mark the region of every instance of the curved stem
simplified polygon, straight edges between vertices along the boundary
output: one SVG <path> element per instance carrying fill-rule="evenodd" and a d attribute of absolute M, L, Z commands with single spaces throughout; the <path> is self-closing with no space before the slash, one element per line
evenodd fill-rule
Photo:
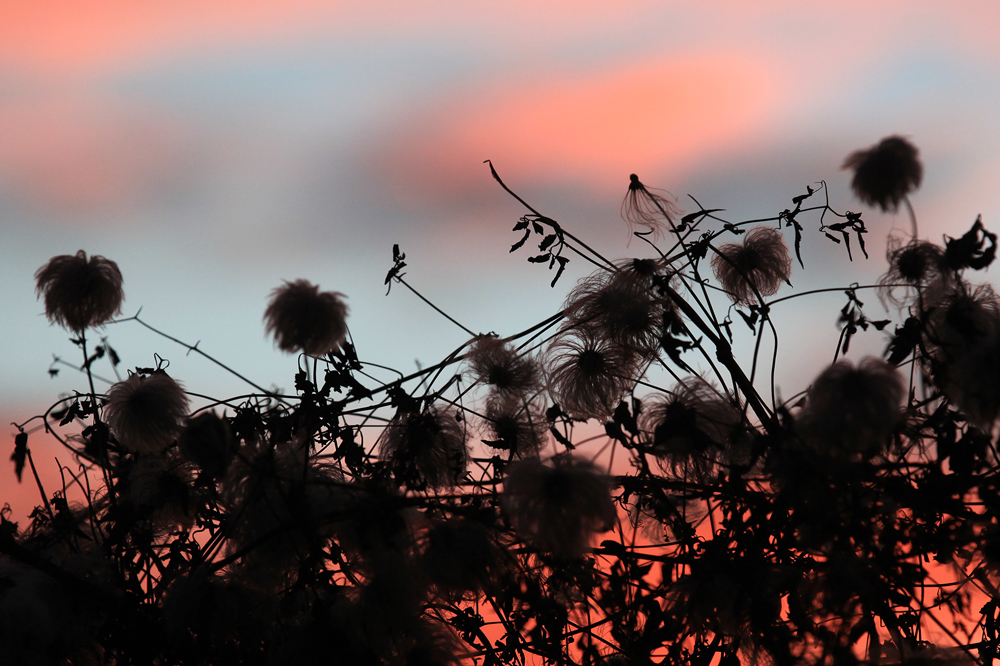
<path fill-rule="evenodd" d="M 513 197 L 530 211 L 541 219 L 540 221 L 550 221 L 548 217 L 543 215 L 531 206 L 515 193 L 502 181 L 490 160 L 485 160 L 485 163 L 489 164 L 491 174 L 504 190 Z M 583 248 L 608 265 L 613 272 L 618 270 L 616 265 L 575 236 L 557 225 L 558 230 L 565 236 L 578 244 Z"/>
<path fill-rule="evenodd" d="M 903 200 L 905 204 L 908 211 L 911 223 L 912 231 L 912 236 L 915 241 L 918 236 L 918 227 L 916 218 L 915 213 L 908 196 L 904 195 Z"/>

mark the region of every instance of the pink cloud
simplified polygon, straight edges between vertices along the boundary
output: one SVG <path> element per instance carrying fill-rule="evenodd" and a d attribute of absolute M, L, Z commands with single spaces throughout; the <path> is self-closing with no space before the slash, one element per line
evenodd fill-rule
<path fill-rule="evenodd" d="M 83 3 L 61 0 L 15 0 L 0 7 L 0 61 L 19 67 L 61 70 L 76 70 L 115 64 L 201 43 L 222 43 L 240 36 L 279 32 L 301 19 L 299 14 L 320 8 L 325 4 L 319 0 L 294 0 L 289 3 L 230 0 L 199 2 L 195 0 L 178 0 L 174 2 L 131 2 L 127 0 L 99 0 Z"/>
<path fill-rule="evenodd" d="M 18 199 L 53 210 L 94 209 L 144 196 L 176 175 L 183 152 L 183 132 L 173 123 L 144 109 L 130 108 L 82 96 L 58 95 L 27 97 L 0 107 L 0 178 Z"/>
<path fill-rule="evenodd" d="M 10 0 L 0 4 L 0 63 L 28 70 L 77 71 L 128 64 L 137 60 L 208 48 L 213 50 L 247 42 L 281 42 L 319 34 L 348 34 L 355 36 L 368 32 L 388 39 L 393 34 L 412 34 L 431 27 L 490 25 L 502 20 L 514 25 L 540 21 L 566 28 L 620 15 L 630 5 L 646 5 L 648 0 L 626 2 L 610 0 L 558 0 L 541 4 L 527 0 L 498 3 L 470 3 L 464 0 L 389 2 L 372 2 L 361 0 L 174 0 L 170 2 L 118 0 Z"/>
<path fill-rule="evenodd" d="M 733 54 L 714 52 L 708 55 L 634 63 L 569 77 L 536 80 L 527 84 L 506 83 L 457 97 L 407 123 L 375 162 L 404 201 L 461 196 L 462 191 L 484 179 L 483 160 L 489 158 L 500 168 L 539 182 L 578 182 L 621 189 L 630 173 L 676 176 L 699 161 L 750 140 L 767 125 L 780 102 L 778 76 L 763 63 Z"/>
<path fill-rule="evenodd" d="M 664 4 L 645 0 L 511 0 L 501 3 L 481 3 L 464 0 L 411 0 L 407 2 L 374 2 L 362 0 L 190 0 L 156 1 L 102 0 L 7 0 L 0 4 L 0 64 L 18 69 L 80 72 L 102 67 L 128 65 L 149 58 L 174 56 L 179 52 L 214 50 L 247 44 L 292 42 L 310 36 L 328 39 L 334 35 L 371 35 L 390 40 L 393 35 L 457 29 L 462 32 L 505 30 L 513 43 L 540 37 L 556 44 L 581 28 L 588 33 L 610 26 L 632 24 L 643 30 L 644 16 L 652 10 L 659 16 Z M 744 5 L 726 0 L 707 0 L 696 8 L 678 10 L 679 16 L 711 20 L 717 27 L 706 39 L 725 32 L 739 39 L 750 37 L 766 23 L 782 22 L 792 26 L 810 26 L 809 32 L 822 32 L 829 22 L 860 27 L 857 34 L 884 36 L 895 31 L 909 32 L 920 22 L 966 36 L 995 56 L 996 46 L 992 30 L 1000 11 L 990 0 L 966 0 L 957 11 L 953 5 L 925 2 L 846 0 L 813 8 L 794 0 L 765 0 Z"/>

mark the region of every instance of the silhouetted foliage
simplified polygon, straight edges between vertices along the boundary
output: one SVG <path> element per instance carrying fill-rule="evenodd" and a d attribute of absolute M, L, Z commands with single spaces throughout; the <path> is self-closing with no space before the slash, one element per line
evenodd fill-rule
<path fill-rule="evenodd" d="M 1000 593 L 1000 467 L 995 444 L 1000 405 L 1000 302 L 992 289 L 968 278 L 994 261 L 996 237 L 977 220 L 969 232 L 942 245 L 916 239 L 890 241 L 885 274 L 876 285 L 846 285 L 834 362 L 794 398 L 780 403 L 767 355 L 738 360 L 731 346 L 740 335 L 779 344 L 771 310 L 812 292 L 781 294 L 810 227 L 850 252 L 851 234 L 864 251 L 862 215 L 831 208 L 825 182 L 810 187 L 769 220 L 731 221 L 704 207 L 682 216 L 673 199 L 631 178 L 622 214 L 651 257 L 610 260 L 513 194 L 490 164 L 492 176 L 529 210 L 516 224 L 515 253 L 534 235 L 539 245 L 528 261 L 555 269 L 553 286 L 571 260 L 587 260 L 596 269 L 569 291 L 562 311 L 518 334 L 477 334 L 437 363 L 405 376 L 368 361 L 349 339 L 342 296 L 297 279 L 275 289 L 265 311 L 266 328 L 281 349 L 301 354 L 292 394 L 262 388 L 194 346 L 182 344 L 249 383 L 253 392 L 215 401 L 185 391 L 161 359 L 98 392 L 94 362 L 120 360 L 105 338 L 89 353 L 86 334 L 112 317 L 121 305 L 121 274 L 110 259 L 57 256 L 36 274 L 49 319 L 73 332 L 87 386 L 17 427 L 11 459 L 19 480 L 27 466 L 43 501 L 22 526 L 0 511 L 0 664 L 212 665 L 360 664 L 421 666 L 554 664 L 711 666 L 821 664 L 991 664 L 997 654 Z M 915 148 L 896 136 L 848 158 L 859 197 L 892 210 L 921 180 Z M 63 469 L 62 488 L 47 492 L 30 456 L 33 439 L 54 436 L 71 452 L 80 469 Z M 844 359 L 853 336 L 891 330 L 884 358 Z M 862 296 L 872 289 L 898 309 L 884 319 L 869 319 Z M 386 285 L 404 282 L 405 254 L 395 245 Z M 153 329 L 137 315 L 123 320 Z"/>

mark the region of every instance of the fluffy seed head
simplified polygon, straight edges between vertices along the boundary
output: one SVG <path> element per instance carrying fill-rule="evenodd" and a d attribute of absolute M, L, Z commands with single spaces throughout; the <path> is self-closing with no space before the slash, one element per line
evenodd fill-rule
<path fill-rule="evenodd" d="M 541 550 L 561 558 L 577 558 L 588 550 L 591 538 L 596 534 L 612 528 L 616 518 L 616 511 L 610 495 L 610 480 L 588 461 L 570 456 L 562 456 L 546 464 L 537 459 L 523 460 L 510 465 L 504 481 L 503 507 L 518 535 Z"/>
<path fill-rule="evenodd" d="M 961 354 L 965 349 L 993 336 L 1000 328 L 1000 302 L 990 285 L 973 286 L 961 281 L 949 290 L 935 290 L 926 301 L 929 312 L 926 341 L 938 360 L 947 361 L 949 357 Z"/>
<path fill-rule="evenodd" d="M 232 458 L 234 441 L 228 422 L 212 412 L 204 412 L 188 421 L 178 441 L 178 448 L 183 456 L 206 472 L 210 476 L 217 479 L 223 476 Z"/>
<path fill-rule="evenodd" d="M 116 472 L 120 482 L 115 486 L 118 496 L 119 510 L 135 519 L 148 521 L 153 528 L 161 534 L 174 529 L 179 525 L 189 526 L 193 522 L 194 500 L 191 484 L 192 480 L 189 467 L 176 456 L 159 456 L 138 456 L 128 459 L 122 459 Z"/>
<path fill-rule="evenodd" d="M 993 424 L 1000 413 L 1000 332 L 994 332 L 975 343 L 954 352 L 945 361 L 931 364 L 934 381 L 945 396 L 962 411 L 969 422 L 986 432 L 991 432 Z"/>
<path fill-rule="evenodd" d="M 672 228 L 681 212 L 676 204 L 676 200 L 670 193 L 660 190 L 649 188 L 643 185 L 636 174 L 631 174 L 629 188 L 621 207 L 621 216 L 629 225 L 630 233 L 641 232 L 651 232 L 654 240 L 659 238 L 664 231 Z"/>
<path fill-rule="evenodd" d="M 738 443 L 744 430 L 742 414 L 738 407 L 702 378 L 693 376 L 687 378 L 668 395 L 652 396 L 644 401 L 640 419 L 640 428 L 648 439 L 650 450 L 676 473 L 692 475 L 699 479 L 707 477 L 719 462 L 739 462 Z"/>
<path fill-rule="evenodd" d="M 35 273 L 37 297 L 44 296 L 46 315 L 51 323 L 60 325 L 78 334 L 88 328 L 102 325 L 119 313 L 124 296 L 122 285 L 122 276 L 115 262 L 95 254 L 89 258 L 82 249 L 75 254 L 55 256 Z"/>
<path fill-rule="evenodd" d="M 318 287 L 305 280 L 295 280 L 273 290 L 264 317 L 266 332 L 273 337 L 277 346 L 285 352 L 301 351 L 311 355 L 320 355 L 337 350 L 344 341 L 347 333 L 346 319 L 348 308 L 342 300 L 343 294 L 336 292 L 320 292 Z"/>
<path fill-rule="evenodd" d="M 907 296 L 901 299 L 896 296 L 896 291 L 902 284 L 908 293 L 914 289 L 919 293 L 933 286 L 936 291 L 948 282 L 947 273 L 944 269 L 944 252 L 942 248 L 932 243 L 913 239 L 903 245 L 896 236 L 890 236 L 886 256 L 889 269 L 879 280 L 879 295 L 899 306 L 909 302 Z"/>
<path fill-rule="evenodd" d="M 513 456 L 519 458 L 536 456 L 547 440 L 548 423 L 539 409 L 532 403 L 511 399 L 493 401 L 487 402 L 484 442 L 495 449 L 510 451 Z"/>
<path fill-rule="evenodd" d="M 459 519 L 454 519 L 435 525 L 427 535 L 427 546 L 423 553 L 423 568 L 430 581 L 446 596 L 461 596 L 466 593 L 479 591 L 490 585 L 497 577 L 504 565 L 505 554 L 484 526 L 477 522 Z"/>
<path fill-rule="evenodd" d="M 464 421 L 458 421 L 456 411 L 429 407 L 422 411 L 400 411 L 387 426 L 380 439 L 381 454 L 391 461 L 400 479 L 410 487 L 432 487 L 437 488 L 453 486 L 464 476 L 468 462 L 467 437 Z"/>
<path fill-rule="evenodd" d="M 180 643 L 197 640 L 197 650 L 206 658 L 224 645 L 238 643 L 246 637 L 263 635 L 271 626 L 277 603 L 276 596 L 213 573 L 207 573 L 202 569 L 195 569 L 190 575 L 177 578 L 171 583 L 163 602 L 163 625 L 169 640 Z"/>
<path fill-rule="evenodd" d="M 935 383 L 945 396 L 961 409 L 971 423 L 988 431 L 1000 412 L 1000 302 L 990 285 L 973 286 L 960 282 L 942 296 L 934 295 L 927 299 L 929 312 L 925 336 L 925 346 L 929 353 L 929 367 Z"/>
<path fill-rule="evenodd" d="M 713 272 L 734 303 L 747 305 L 757 303 L 757 294 L 768 296 L 776 293 L 782 283 L 788 280 L 791 271 L 792 261 L 781 233 L 776 229 L 765 226 L 758 226 L 745 233 L 742 243 L 734 243 L 721 246 L 711 260 Z"/>
<path fill-rule="evenodd" d="M 578 331 L 567 331 L 555 338 L 548 349 L 547 356 L 549 388 L 555 400 L 567 414 L 576 419 L 603 418 L 612 413 L 625 394 L 631 389 L 641 358 L 637 353 L 583 329 Z"/>
<path fill-rule="evenodd" d="M 658 295 L 652 287 L 657 265 L 651 260 L 634 259 L 620 262 L 616 272 L 599 270 L 580 280 L 568 296 L 564 306 L 565 320 L 562 328 L 586 329 L 595 336 L 611 340 L 618 344 L 651 354 L 656 353 L 663 331 L 664 311 L 672 307 L 669 301 Z"/>
<path fill-rule="evenodd" d="M 530 398 L 539 388 L 541 383 L 541 371 L 536 361 L 529 356 L 518 352 L 511 344 L 504 342 L 496 337 L 483 335 L 476 338 L 468 355 L 467 362 L 469 368 L 477 380 L 488 385 L 493 393 L 498 397 L 517 396 Z"/>
<path fill-rule="evenodd" d="M 301 562 L 325 542 L 332 532 L 331 517 L 343 514 L 346 502 L 342 481 L 335 470 L 310 458 L 300 444 L 284 443 L 275 447 L 267 444 L 245 446 L 231 466 L 221 484 L 221 496 L 230 516 L 226 526 L 229 554 L 242 553 L 242 559 L 232 571 L 239 579 L 260 589 L 271 589 L 294 580 Z"/>
<path fill-rule="evenodd" d="M 840 360 L 824 370 L 807 391 L 805 406 L 797 417 L 796 426 L 805 443 L 828 455 L 873 454 L 885 449 L 888 445 L 888 439 L 901 418 L 900 406 L 904 395 L 904 386 L 896 367 L 877 357 L 866 357 L 856 368 L 849 360 Z"/>
<path fill-rule="evenodd" d="M 899 204 L 907 194 L 920 186 L 923 169 L 918 157 L 918 149 L 901 136 L 890 136 L 868 149 L 856 151 L 847 157 L 842 168 L 854 170 L 854 175 L 851 185 L 856 196 L 863 202 L 869 205 L 877 206 L 884 212 L 896 212 Z"/>
<path fill-rule="evenodd" d="M 181 424 L 188 411 L 188 400 L 181 385 L 161 370 L 146 376 L 134 375 L 112 386 L 108 393 L 108 402 L 105 409 L 105 416 L 108 424 L 122 446 L 131 452 L 152 455 L 160 453 L 175 441 L 181 430 Z"/>

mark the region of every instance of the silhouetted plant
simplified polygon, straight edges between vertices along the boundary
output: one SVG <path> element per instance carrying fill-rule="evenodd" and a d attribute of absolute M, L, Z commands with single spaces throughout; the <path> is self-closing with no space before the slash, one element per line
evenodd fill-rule
<path fill-rule="evenodd" d="M 882 140 L 876 145 L 864 150 L 858 150 L 847 157 L 842 168 L 853 170 L 852 188 L 857 197 L 867 204 L 877 206 L 885 212 L 895 212 L 899 204 L 907 194 L 920 186 L 924 169 L 918 158 L 918 150 L 905 138 L 898 136 L 891 136 Z"/>
<path fill-rule="evenodd" d="M 275 339 L 275 344 L 284 351 L 290 352 L 301 351 L 311 355 L 321 355 L 338 349 L 345 339 L 347 330 L 346 323 L 347 307 L 341 299 L 342 294 L 334 292 L 319 292 L 318 287 L 304 280 L 295 280 L 275 289 L 264 315 L 267 330 Z"/>
<path fill-rule="evenodd" d="M 55 257 L 35 274 L 48 319 L 73 333 L 87 387 L 16 427 L 12 462 L 19 479 L 29 467 L 42 503 L 25 521 L 0 510 L 0 664 L 273 666 L 310 664 L 522 666 L 528 664 L 713 666 L 992 663 L 1000 643 L 1000 488 L 996 439 L 1000 405 L 1000 303 L 991 287 L 967 279 L 995 258 L 996 237 L 977 220 L 967 233 L 943 243 L 890 239 L 885 274 L 876 284 L 824 289 L 845 294 L 833 363 L 785 403 L 771 380 L 782 355 L 772 311 L 816 291 L 782 293 L 809 225 L 850 252 L 852 237 L 865 252 L 862 214 L 833 210 L 825 183 L 810 185 L 770 220 L 730 221 L 704 206 L 682 216 L 673 198 L 631 179 L 621 213 L 651 256 L 611 260 L 516 195 L 490 166 L 493 178 L 529 210 L 516 224 L 515 252 L 535 236 L 538 251 L 527 260 L 550 268 L 554 286 L 571 260 L 583 259 L 595 269 L 569 291 L 562 310 L 522 332 L 476 334 L 435 306 L 468 340 L 439 361 L 412 374 L 391 374 L 348 340 L 343 297 L 299 279 L 274 289 L 264 309 L 265 330 L 282 350 L 302 353 L 292 393 L 265 389 L 193 345 L 179 344 L 227 370 L 253 389 L 235 397 L 209 401 L 166 374 L 163 358 L 98 392 L 96 362 L 123 363 L 105 337 L 88 351 L 86 332 L 100 325 L 140 325 L 179 343 L 136 316 L 112 322 L 123 300 L 121 275 L 113 261 L 83 253 Z M 915 147 L 892 137 L 847 159 L 860 199 L 892 211 L 921 182 Z M 70 450 L 78 469 L 62 468 L 61 487 L 50 493 L 32 461 L 29 435 L 41 429 Z M 870 319 L 860 296 L 870 289 L 897 310 L 884 358 L 846 359 L 853 336 L 886 330 L 892 319 Z M 386 284 L 404 284 L 405 256 L 396 245 Z M 750 359 L 733 352 L 741 334 L 754 338 Z"/>
<path fill-rule="evenodd" d="M 98 255 L 93 255 L 88 259 L 85 251 L 81 250 L 74 255 L 62 255 L 54 257 L 36 272 L 37 294 L 44 297 L 46 315 L 50 322 L 63 326 L 71 331 L 79 333 L 88 328 L 102 325 L 120 313 L 123 299 L 122 276 L 116 263 Z"/>

